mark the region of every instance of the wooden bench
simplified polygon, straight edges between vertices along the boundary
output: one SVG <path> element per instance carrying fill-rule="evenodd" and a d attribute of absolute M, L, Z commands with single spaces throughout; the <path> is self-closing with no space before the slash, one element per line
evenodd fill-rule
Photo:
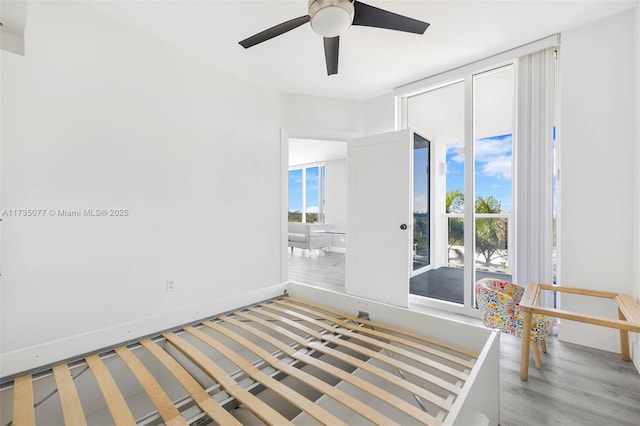
<path fill-rule="evenodd" d="M 607 327 L 620 329 L 621 356 L 623 360 L 630 361 L 628 331 L 640 333 L 640 307 L 630 295 L 570 287 L 556 286 L 538 283 L 529 283 L 520 302 L 520 307 L 524 314 L 523 323 L 523 330 L 530 330 L 531 324 L 531 318 L 534 313 Z M 538 306 L 540 295 L 543 290 L 560 292 L 611 299 L 618 305 L 618 320 L 607 318 L 580 314 L 560 309 L 548 308 Z M 528 377 L 530 339 L 522 338 L 521 367 L 520 372 L 521 380 L 526 381 Z"/>

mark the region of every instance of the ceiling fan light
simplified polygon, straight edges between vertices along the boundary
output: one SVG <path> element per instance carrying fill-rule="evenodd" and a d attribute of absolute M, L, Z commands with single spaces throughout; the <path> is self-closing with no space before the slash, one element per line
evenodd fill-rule
<path fill-rule="evenodd" d="M 324 37 L 335 37 L 340 35 L 346 31 L 352 23 L 354 14 L 354 8 L 352 3 L 348 0 L 310 0 L 309 13 L 311 17 L 311 24 L 313 31 Z"/>

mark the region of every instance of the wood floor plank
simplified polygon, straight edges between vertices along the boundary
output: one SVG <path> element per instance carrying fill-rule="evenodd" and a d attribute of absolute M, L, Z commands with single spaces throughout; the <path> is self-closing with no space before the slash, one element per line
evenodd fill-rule
<path fill-rule="evenodd" d="M 530 369 L 528 382 L 521 382 L 519 376 L 521 339 L 510 335 L 502 334 L 500 344 L 500 403 L 501 425 L 508 426 L 568 425 L 593 426 L 607 425 L 626 426 L 637 426 L 640 415 L 640 376 L 632 363 L 622 361 L 617 354 L 559 341 L 555 336 L 547 338 L 548 352 L 542 355 L 542 369 Z"/>
<path fill-rule="evenodd" d="M 232 377 L 219 366 L 194 346 L 188 342 L 183 338 L 172 333 L 167 333 L 162 335 L 172 344 L 200 368 L 208 374 L 222 386 L 227 393 L 231 395 L 247 407 L 254 414 L 260 419 L 268 424 L 279 425 L 291 425 L 291 422 L 264 402 L 238 384 Z"/>
<path fill-rule="evenodd" d="M 136 421 L 129 409 L 127 404 L 118 387 L 106 366 L 100 357 L 96 354 L 85 358 L 101 390 L 110 412 L 116 425 L 135 425 Z"/>
<path fill-rule="evenodd" d="M 52 368 L 60 398 L 65 424 L 70 425 L 82 426 L 87 424 L 85 416 L 77 390 L 67 364 L 60 364 Z"/>
<path fill-rule="evenodd" d="M 139 342 L 164 365 L 178 381 L 181 385 L 189 394 L 203 411 L 213 420 L 219 424 L 224 425 L 241 426 L 240 422 L 216 402 L 212 398 L 188 372 L 182 365 L 159 346 L 148 339 Z"/>
<path fill-rule="evenodd" d="M 35 419 L 34 404 L 32 378 L 30 374 L 18 377 L 14 381 L 13 417 L 13 425 L 19 425 L 30 426 L 35 425 Z"/>
<path fill-rule="evenodd" d="M 184 419 L 162 387 L 139 359 L 125 346 L 116 347 L 115 351 L 121 358 L 137 379 L 155 406 L 166 425 L 172 426 L 187 425 L 187 423 Z"/>

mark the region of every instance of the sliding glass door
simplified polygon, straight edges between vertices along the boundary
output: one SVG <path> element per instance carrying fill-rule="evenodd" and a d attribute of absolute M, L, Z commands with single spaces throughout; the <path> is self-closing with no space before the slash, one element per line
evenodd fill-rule
<path fill-rule="evenodd" d="M 405 113 L 407 126 L 428 138 L 430 143 L 430 189 L 425 218 L 430 222 L 428 248 L 420 247 L 422 253 L 429 253 L 431 262 L 420 266 L 410 284 L 411 294 L 436 302 L 444 302 L 443 307 L 453 310 L 471 312 L 475 307 L 473 285 L 477 279 L 487 277 L 510 279 L 509 270 L 513 267 L 512 220 L 513 189 L 512 182 L 513 163 L 512 140 L 515 102 L 513 64 L 467 76 L 406 98 Z M 414 270 L 419 246 L 414 243 Z M 414 236 L 420 227 L 415 221 Z"/>

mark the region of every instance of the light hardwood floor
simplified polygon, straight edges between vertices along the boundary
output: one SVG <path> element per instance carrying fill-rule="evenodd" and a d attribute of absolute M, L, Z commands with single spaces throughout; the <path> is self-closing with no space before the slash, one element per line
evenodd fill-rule
<path fill-rule="evenodd" d="M 640 426 L 640 376 L 632 363 L 621 361 L 620 355 L 559 341 L 554 335 L 547 340 L 547 353 L 542 355 L 542 368 L 537 370 L 531 361 L 528 382 L 522 382 L 519 377 L 521 339 L 502 333 L 500 347 L 500 384 L 501 426 L 577 425 L 581 426 Z M 344 292 L 344 275 L 345 261 L 340 254 L 317 251 L 311 255 L 305 250 L 294 249 L 293 253 L 289 252 L 289 279 L 337 291 Z"/>

